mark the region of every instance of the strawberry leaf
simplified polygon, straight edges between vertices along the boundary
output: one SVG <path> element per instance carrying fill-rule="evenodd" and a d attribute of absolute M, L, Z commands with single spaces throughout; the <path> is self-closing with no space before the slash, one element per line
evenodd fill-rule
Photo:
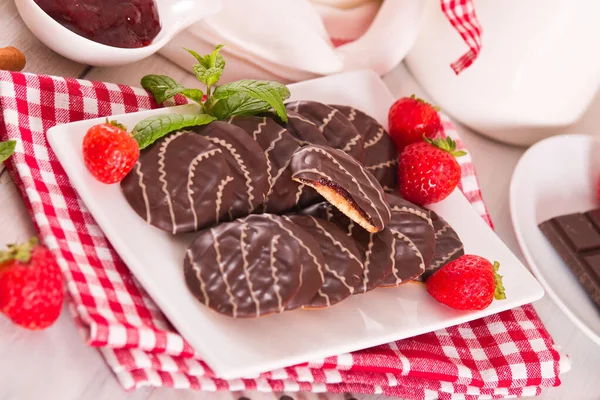
<path fill-rule="evenodd" d="M 37 238 L 33 236 L 28 242 L 21 244 L 9 244 L 7 251 L 0 251 L 0 264 L 15 260 L 24 263 L 28 263 L 31 258 L 31 253 L 33 249 L 37 246 L 38 242 Z"/>
<path fill-rule="evenodd" d="M 146 148 L 157 140 L 174 131 L 188 127 L 204 125 L 214 121 L 215 117 L 205 114 L 186 115 L 182 114 L 165 114 L 146 118 L 138 123 L 133 130 L 133 137 L 138 143 L 140 149 Z"/>
<path fill-rule="evenodd" d="M 7 160 L 14 152 L 16 145 L 16 141 L 14 140 L 10 140 L 5 142 L 0 142 L 0 163 L 1 163 Z"/>
<path fill-rule="evenodd" d="M 496 260 L 493 265 L 494 274 L 495 290 L 494 297 L 497 301 L 498 300 L 506 299 L 505 289 L 503 285 L 502 280 L 503 277 L 496 272 L 499 270 L 500 265 Z"/>
<path fill-rule="evenodd" d="M 444 151 L 449 153 L 455 157 L 463 156 L 467 154 L 464 150 L 456 150 L 456 143 L 451 137 L 434 139 L 431 139 L 423 135 L 424 141 Z"/>

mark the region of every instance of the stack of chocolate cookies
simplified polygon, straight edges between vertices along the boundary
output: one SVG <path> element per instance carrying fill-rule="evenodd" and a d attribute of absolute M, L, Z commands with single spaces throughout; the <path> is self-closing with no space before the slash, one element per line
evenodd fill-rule
<path fill-rule="evenodd" d="M 287 104 L 288 120 L 285 124 L 270 113 L 258 116 L 241 116 L 170 134 L 143 151 L 138 163 L 121 184 L 124 195 L 135 211 L 150 224 L 172 234 L 199 232 L 183 256 L 185 280 L 192 294 L 202 303 L 221 314 L 237 318 L 257 317 L 289 310 L 329 307 L 352 295 L 423 279 L 448 262 L 463 254 L 463 245 L 454 230 L 435 213 L 412 204 L 393 193 L 397 180 L 397 153 L 384 127 L 362 111 L 346 106 L 301 101 Z"/>

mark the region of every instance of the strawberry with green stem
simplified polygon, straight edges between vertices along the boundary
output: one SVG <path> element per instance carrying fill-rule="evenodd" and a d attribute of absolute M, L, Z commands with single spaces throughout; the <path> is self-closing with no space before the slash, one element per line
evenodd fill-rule
<path fill-rule="evenodd" d="M 413 94 L 412 96 L 398 99 L 390 108 L 388 116 L 389 130 L 389 134 L 399 153 L 407 146 L 413 143 L 421 142 L 423 137 L 433 139 L 443 130 L 438 108 L 417 97 Z"/>
<path fill-rule="evenodd" d="M 452 308 L 460 310 L 482 310 L 488 307 L 494 299 L 501 300 L 506 298 L 505 291 L 501 277 L 498 272 L 500 266 L 498 262 L 492 263 L 483 257 L 467 254 L 447 264 L 430 276 L 426 283 L 427 292 L 438 301 Z"/>
<path fill-rule="evenodd" d="M 60 315 L 64 297 L 62 275 L 54 256 L 46 247 L 39 245 L 35 237 L 21 245 L 9 245 L 7 251 L 0 251 L 0 311 L 16 324 L 31 330 L 42 330 L 52 325 Z"/>
<path fill-rule="evenodd" d="M 412 144 L 404 148 L 399 158 L 398 174 L 399 180 L 399 191 L 404 199 L 419 205 L 424 205 L 438 202 L 449 196 L 459 183 L 461 175 L 461 168 L 455 158 L 465 155 L 464 151 L 456 149 L 456 143 L 449 137 L 445 139 L 431 139 L 424 137 L 424 141 Z"/>

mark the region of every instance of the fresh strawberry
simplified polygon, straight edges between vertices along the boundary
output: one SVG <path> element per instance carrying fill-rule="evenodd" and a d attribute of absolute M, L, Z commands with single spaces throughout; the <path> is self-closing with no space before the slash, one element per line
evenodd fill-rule
<path fill-rule="evenodd" d="M 33 238 L 27 243 L 20 245 L 9 245 L 7 251 L 0 252 L 0 311 L 18 325 L 31 330 L 41 330 L 47 328 L 55 322 L 60 314 L 64 296 L 62 275 L 54 257 L 48 249 L 38 244 L 37 240 Z"/>
<path fill-rule="evenodd" d="M 87 132 L 83 141 L 83 154 L 85 165 L 93 176 L 101 182 L 108 184 L 119 182 L 131 171 L 138 159 L 140 154 L 140 150 L 137 142 L 132 136 L 127 133 L 124 127 L 113 122 L 109 122 L 92 126 Z"/>
<path fill-rule="evenodd" d="M 426 282 L 426 288 L 430 295 L 440 302 L 452 308 L 460 310 L 483 310 L 491 304 L 494 298 L 498 300 L 506 298 L 502 281 L 502 276 L 498 275 L 499 264 L 496 262 L 492 265 L 489 261 L 482 257 L 474 255 L 464 255 L 447 264 L 433 274 Z"/>
<path fill-rule="evenodd" d="M 456 151 L 456 144 L 449 136 L 446 140 L 442 139 L 433 140 L 426 138 L 424 142 L 414 143 L 406 147 L 400 155 L 398 168 L 399 188 L 401 195 L 407 200 L 419 205 L 424 205 L 441 201 L 451 194 L 459 182 L 461 175 L 461 169 L 455 158 L 467 154 L 463 151 Z"/>
<path fill-rule="evenodd" d="M 408 145 L 422 141 L 424 136 L 432 139 L 442 131 L 442 124 L 438 112 L 438 108 L 431 105 L 423 100 L 412 95 L 411 97 L 405 97 L 398 100 L 391 106 L 388 117 L 389 127 L 389 134 L 395 145 L 399 153 Z"/>

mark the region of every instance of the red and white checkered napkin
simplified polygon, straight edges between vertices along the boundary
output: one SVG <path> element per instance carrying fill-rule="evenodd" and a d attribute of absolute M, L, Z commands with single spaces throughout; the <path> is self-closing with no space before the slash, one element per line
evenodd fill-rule
<path fill-rule="evenodd" d="M 559 374 L 571 368 L 568 359 L 558 352 L 551 338 L 531 306 L 526 306 L 446 329 L 352 353 L 337 356 L 248 378 L 227 381 L 219 379 L 172 327 L 117 255 L 70 184 L 69 180 L 45 139 L 45 131 L 53 125 L 79 120 L 152 108 L 155 104 L 144 90 L 111 84 L 0 71 L 0 140 L 17 139 L 18 145 L 8 167 L 30 211 L 43 242 L 55 253 L 64 274 L 74 316 L 84 331 L 88 345 L 98 346 L 124 388 L 129 389 L 147 385 L 206 390 L 239 390 L 379 393 L 413 399 L 438 399 L 517 396 L 538 394 L 543 386 L 560 385 Z M 462 156 L 462 189 L 479 213 L 489 222 L 470 159 Z M 446 117 L 446 133 L 456 138 L 456 132 Z"/>

